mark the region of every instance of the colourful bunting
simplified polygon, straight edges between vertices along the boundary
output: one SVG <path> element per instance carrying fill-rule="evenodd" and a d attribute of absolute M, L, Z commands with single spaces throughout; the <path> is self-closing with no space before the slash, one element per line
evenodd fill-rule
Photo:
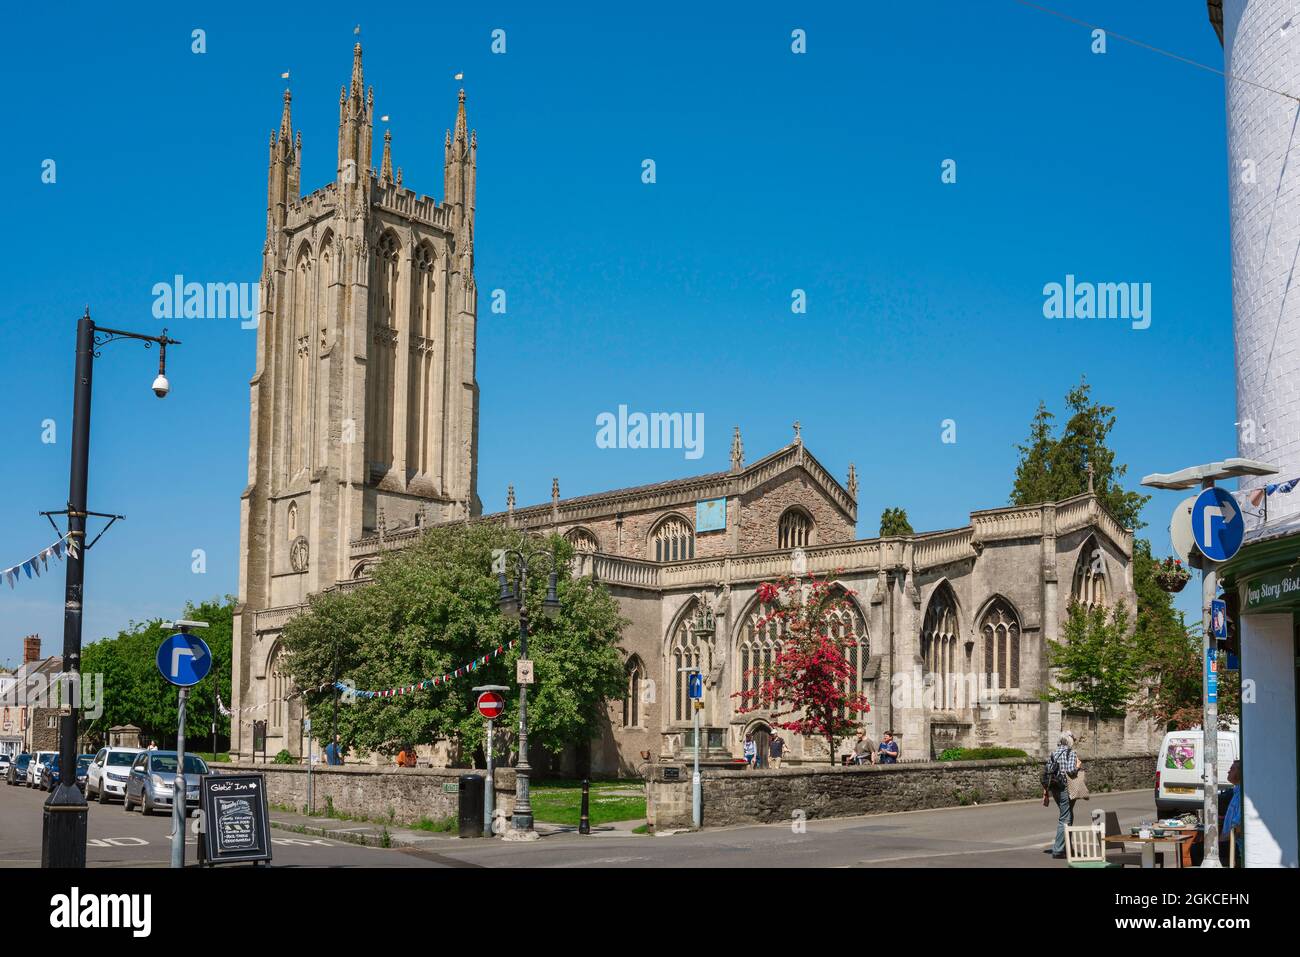
<path fill-rule="evenodd" d="M 40 576 L 43 568 L 48 572 L 49 564 L 49 559 L 51 555 L 61 560 L 66 547 L 69 554 L 74 554 L 71 543 L 62 538 L 50 546 L 42 550 L 27 560 L 7 568 L 0 569 L 0 579 L 8 583 L 12 590 L 17 582 L 24 573 L 28 579 Z"/>

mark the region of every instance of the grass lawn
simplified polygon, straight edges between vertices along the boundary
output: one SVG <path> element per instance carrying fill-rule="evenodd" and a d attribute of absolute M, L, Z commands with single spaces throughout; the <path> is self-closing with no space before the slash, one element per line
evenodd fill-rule
<path fill-rule="evenodd" d="M 592 826 L 630 820 L 644 821 L 646 816 L 646 803 L 641 782 L 635 779 L 592 781 L 589 800 L 589 818 Z M 542 822 L 575 826 L 580 823 L 581 801 L 581 781 L 553 780 L 533 783 L 530 789 L 530 797 L 535 819 Z M 635 796 L 616 793 L 621 791 L 637 792 Z"/>

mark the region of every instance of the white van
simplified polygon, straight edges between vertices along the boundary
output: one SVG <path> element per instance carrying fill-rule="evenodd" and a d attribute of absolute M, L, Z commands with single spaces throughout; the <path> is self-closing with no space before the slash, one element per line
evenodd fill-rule
<path fill-rule="evenodd" d="M 1204 738 L 1202 729 L 1167 732 L 1157 755 L 1155 791 L 1156 814 L 1162 819 L 1182 814 L 1192 810 L 1201 811 L 1204 805 L 1203 757 Z M 1221 730 L 1216 735 L 1218 752 L 1217 767 L 1220 816 L 1225 812 L 1233 789 L 1226 779 L 1231 763 L 1240 757 L 1239 732 Z"/>

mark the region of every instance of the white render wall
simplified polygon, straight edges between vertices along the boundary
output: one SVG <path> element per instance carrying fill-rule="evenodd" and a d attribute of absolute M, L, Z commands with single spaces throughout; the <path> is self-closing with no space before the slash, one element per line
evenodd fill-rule
<path fill-rule="evenodd" d="M 1296 745 L 1295 718 L 1296 699 L 1292 613 L 1267 615 L 1251 614 L 1242 616 L 1242 680 L 1255 682 L 1255 702 L 1246 704 L 1242 722 L 1245 867 L 1298 867 L 1295 768 Z"/>
<path fill-rule="evenodd" d="M 1277 465 L 1283 473 L 1272 481 L 1300 476 L 1300 260 L 1300 103 L 1236 78 L 1225 80 L 1227 110 L 1229 184 L 1237 386 L 1238 454 Z M 1225 72 L 1300 97 L 1300 8 L 1291 0 L 1224 0 Z M 1269 520 L 1300 510 L 1300 495 L 1277 495 L 1269 500 Z M 1261 479 L 1241 481 L 1243 490 L 1260 485 Z"/>

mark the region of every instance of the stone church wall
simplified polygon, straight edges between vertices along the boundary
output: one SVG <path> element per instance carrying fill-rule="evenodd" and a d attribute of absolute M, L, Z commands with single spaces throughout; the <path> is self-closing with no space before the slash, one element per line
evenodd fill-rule
<path fill-rule="evenodd" d="M 703 825 L 710 827 L 790 822 L 801 819 L 828 818 L 1035 799 L 1042 795 L 1039 783 L 1040 761 L 1035 758 L 971 762 L 931 762 L 865 767 L 784 768 L 773 771 L 705 771 L 702 775 Z M 663 765 L 656 768 L 655 778 L 648 786 L 648 817 L 657 831 L 691 827 L 691 779 L 686 765 Z M 1150 788 L 1155 770 L 1155 753 L 1134 756 L 1085 760 L 1092 807 L 1105 807 L 1105 792 Z M 664 769 L 677 767 L 678 780 L 665 780 Z M 1045 834 L 1056 821 L 1043 818 Z"/>

